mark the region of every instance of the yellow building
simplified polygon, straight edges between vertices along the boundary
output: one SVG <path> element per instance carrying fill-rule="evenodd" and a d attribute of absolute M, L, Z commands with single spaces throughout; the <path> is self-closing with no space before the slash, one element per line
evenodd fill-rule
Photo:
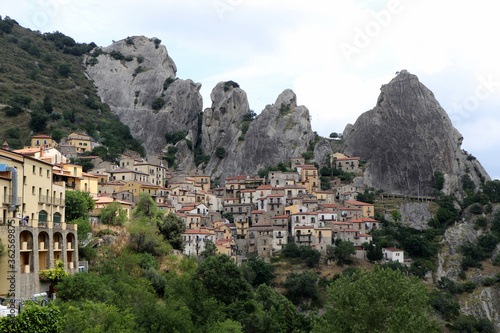
<path fill-rule="evenodd" d="M 148 163 L 137 163 L 137 161 L 134 165 L 134 170 L 137 171 L 144 173 L 150 176 L 148 181 L 156 185 L 163 186 L 165 186 L 166 180 L 166 169 L 165 167 Z"/>
<path fill-rule="evenodd" d="M 160 186 L 151 183 L 145 182 L 132 180 L 132 181 L 127 182 L 124 188 L 124 190 L 126 190 L 133 194 L 134 198 L 134 202 L 138 202 L 140 193 L 147 193 L 151 195 L 153 197 L 155 197 L 159 195 Z"/>
<path fill-rule="evenodd" d="M 40 148 L 40 147 L 44 148 L 57 147 L 57 142 L 50 137 L 51 136 L 43 135 L 37 135 L 31 137 L 31 144 L 30 148 Z"/>
<path fill-rule="evenodd" d="M 362 212 L 362 216 L 363 218 L 367 218 L 374 217 L 374 204 L 367 203 L 359 201 L 349 200 L 345 200 L 344 203 L 345 207 L 350 208 L 360 208 Z"/>
<path fill-rule="evenodd" d="M 70 177 L 68 179 L 67 186 L 66 184 L 68 190 L 78 190 L 83 192 L 87 192 L 91 194 L 91 196 L 97 196 L 98 192 L 98 185 L 99 177 L 95 175 L 90 174 L 83 172 L 82 166 L 73 164 L 63 164 L 63 169 L 69 172 Z"/>
<path fill-rule="evenodd" d="M 78 133 L 72 132 L 68 137 L 68 139 L 67 144 L 75 147 L 78 154 L 84 153 L 84 152 L 93 150 L 92 149 L 92 142 L 91 137 L 85 134 Z"/>
<path fill-rule="evenodd" d="M 112 202 L 116 202 L 120 204 L 121 208 L 125 210 L 127 213 L 127 218 L 130 219 L 130 213 L 132 204 L 128 202 L 114 199 L 110 197 L 97 197 L 93 199 L 95 203 L 94 209 L 91 214 L 91 215 L 95 216 L 99 215 L 100 211 L 105 208 L 109 206 Z"/>
<path fill-rule="evenodd" d="M 307 193 L 312 193 L 318 191 L 320 187 L 319 182 L 318 169 L 313 165 L 300 165 L 296 167 L 300 175 L 300 181 L 298 184 L 306 187 Z"/>
<path fill-rule="evenodd" d="M 211 180 L 210 182 L 210 177 L 206 175 L 194 175 L 196 176 L 191 176 L 191 177 L 196 185 L 200 185 L 203 191 L 208 191 L 210 188 Z"/>
<path fill-rule="evenodd" d="M 66 225 L 64 220 L 65 208 L 65 186 L 54 184 L 52 165 L 31 157 L 0 149 L 0 196 L 2 201 L 0 225 L 0 238 L 3 244 L 14 250 L 11 255 L 0 258 L 0 272 L 13 271 L 14 279 L 13 285 L 6 279 L 0 279 L 0 295 L 5 296 L 13 290 L 16 298 L 26 298 L 34 294 L 47 291 L 49 286 L 45 282 L 40 280 L 38 272 L 45 269 L 55 268 L 56 260 L 62 260 L 65 270 L 72 273 L 77 270 L 78 256 L 76 225 Z"/>

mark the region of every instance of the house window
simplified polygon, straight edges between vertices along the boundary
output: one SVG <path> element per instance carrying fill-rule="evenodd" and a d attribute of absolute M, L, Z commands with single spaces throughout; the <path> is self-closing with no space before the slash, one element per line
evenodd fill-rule
<path fill-rule="evenodd" d="M 39 212 L 39 219 L 38 217 L 39 222 L 47 222 L 47 214 L 46 212 L 42 210 L 42 211 Z"/>
<path fill-rule="evenodd" d="M 53 222 L 56 223 L 60 223 L 61 221 L 61 214 L 57 213 L 54 213 L 53 218 Z"/>

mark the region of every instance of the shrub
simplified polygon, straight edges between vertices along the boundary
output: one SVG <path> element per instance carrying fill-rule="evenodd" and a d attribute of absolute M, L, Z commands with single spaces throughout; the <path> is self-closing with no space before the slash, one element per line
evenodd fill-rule
<path fill-rule="evenodd" d="M 154 110 L 158 110 L 162 108 L 165 104 L 166 103 L 164 99 L 160 97 L 156 97 L 152 102 L 152 107 Z"/>
<path fill-rule="evenodd" d="M 167 90 L 170 85 L 171 84 L 177 80 L 177 78 L 172 78 L 170 77 L 166 79 L 163 84 L 163 90 Z"/>
<path fill-rule="evenodd" d="M 115 59 L 118 60 L 124 60 L 125 58 L 125 57 L 121 52 L 114 50 L 110 52 L 110 56 Z"/>
<path fill-rule="evenodd" d="M 218 146 L 215 151 L 215 154 L 218 158 L 223 159 L 225 157 L 226 153 L 225 148 L 220 146 Z"/>
<path fill-rule="evenodd" d="M 472 212 L 470 213 L 477 214 L 482 214 L 483 212 L 483 210 L 481 205 L 477 203 L 476 203 L 472 205 L 470 211 Z"/>
<path fill-rule="evenodd" d="M 142 63 L 144 61 L 144 57 L 140 56 L 138 56 L 137 59 L 138 63 Z"/>
<path fill-rule="evenodd" d="M 71 67 L 68 65 L 70 64 L 62 63 L 58 65 L 58 71 L 61 76 L 67 78 L 71 72 Z"/>
<path fill-rule="evenodd" d="M 226 92 L 231 88 L 238 88 L 240 87 L 239 84 L 231 80 L 226 82 L 225 81 L 224 87 L 224 91 Z"/>

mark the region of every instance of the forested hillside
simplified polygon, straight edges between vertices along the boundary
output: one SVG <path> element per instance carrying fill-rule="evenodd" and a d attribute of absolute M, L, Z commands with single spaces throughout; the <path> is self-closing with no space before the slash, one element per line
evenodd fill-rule
<path fill-rule="evenodd" d="M 96 44 L 77 43 L 71 38 L 59 32 L 41 34 L 19 26 L 15 20 L 5 18 L 0 21 L 0 103 L 0 124 L 0 142 L 6 140 L 12 149 L 21 148 L 29 143 L 30 136 L 36 134 L 48 134 L 58 141 L 64 136 L 74 131 L 85 131 L 99 142 L 109 147 L 111 151 L 118 153 L 128 148 L 143 154 L 144 150 L 140 142 L 133 138 L 127 126 L 123 125 L 110 110 L 108 105 L 102 103 L 91 80 L 85 74 L 82 62 L 82 55 L 91 51 Z"/>

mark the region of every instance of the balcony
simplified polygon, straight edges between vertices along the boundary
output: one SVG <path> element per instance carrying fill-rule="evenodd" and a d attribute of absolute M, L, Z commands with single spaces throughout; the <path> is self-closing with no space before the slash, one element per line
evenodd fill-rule
<path fill-rule="evenodd" d="M 51 204 L 51 202 L 52 198 L 50 196 L 44 195 L 40 195 L 39 198 L 38 202 L 40 203 Z"/>
<path fill-rule="evenodd" d="M 276 234 L 276 238 L 283 238 L 284 236 L 284 235 L 280 233 L 281 234 Z"/>
<path fill-rule="evenodd" d="M 4 195 L 3 200 L 3 204 L 9 205 L 14 203 L 15 200 L 13 199 L 16 199 L 16 197 L 15 197 L 11 195 Z M 17 197 L 17 201 L 18 205 L 21 201 L 21 197 Z"/>

